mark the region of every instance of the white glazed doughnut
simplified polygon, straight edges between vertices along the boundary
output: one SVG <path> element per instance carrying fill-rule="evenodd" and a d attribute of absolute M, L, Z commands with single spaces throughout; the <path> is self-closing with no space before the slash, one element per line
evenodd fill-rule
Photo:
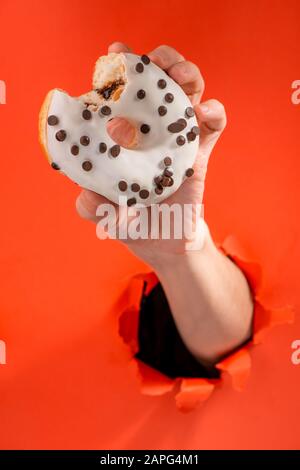
<path fill-rule="evenodd" d="M 128 206 L 138 203 L 148 205 L 162 201 L 178 189 L 186 177 L 192 176 L 193 172 L 192 168 L 195 160 L 199 143 L 199 130 L 190 100 L 176 83 L 147 57 L 128 53 L 112 54 L 99 58 L 96 64 L 92 91 L 78 98 L 71 97 L 63 91 L 56 89 L 49 92 L 40 112 L 40 141 L 53 168 L 60 171 L 82 187 L 96 192 L 119 204 L 121 195 Z M 122 117 L 133 123 L 137 130 L 136 137 L 130 148 L 121 147 L 113 141 L 106 129 L 107 121 L 115 117 Z"/>

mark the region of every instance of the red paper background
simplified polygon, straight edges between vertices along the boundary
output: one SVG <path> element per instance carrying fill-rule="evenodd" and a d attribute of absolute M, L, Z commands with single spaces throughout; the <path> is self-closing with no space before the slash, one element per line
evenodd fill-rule
<path fill-rule="evenodd" d="M 300 35 L 299 23 L 300 3 L 296 0 L 268 0 L 170 1 L 70 0 L 66 1 L 0 0 L 0 77 L 7 85 L 7 105 L 0 105 L 1 198 L 0 269 L 0 337 L 7 346 L 7 365 L 0 365 L 0 448 L 200 448 L 300 448 L 299 426 L 300 414 L 299 386 L 300 368 L 291 363 L 291 341 L 300 338 L 299 318 L 293 326 L 280 327 L 270 333 L 264 344 L 253 351 L 253 369 L 246 391 L 236 393 L 225 383 L 204 406 L 188 414 L 182 414 L 176 408 L 171 393 L 160 398 L 141 396 L 134 372 L 127 367 L 126 349 L 118 335 L 116 314 L 113 305 L 126 277 L 145 267 L 116 242 L 96 240 L 95 227 L 79 219 L 73 206 L 79 188 L 50 169 L 38 145 L 37 122 L 39 108 L 46 93 L 51 88 L 60 87 L 75 95 L 89 90 L 94 62 L 114 39 L 124 41 L 141 54 L 160 44 L 170 44 L 199 65 L 206 81 L 205 98 L 216 97 L 226 105 L 229 126 L 210 160 L 205 197 L 206 217 L 217 240 L 234 233 L 263 266 L 267 299 L 274 305 L 293 304 L 298 312 L 300 307 L 299 192 L 299 138 L 300 107 L 291 103 L 292 81 L 299 79 Z"/>

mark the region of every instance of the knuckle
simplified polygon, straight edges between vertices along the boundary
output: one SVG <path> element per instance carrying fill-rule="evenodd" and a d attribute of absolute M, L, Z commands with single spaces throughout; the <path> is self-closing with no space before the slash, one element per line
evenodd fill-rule
<path fill-rule="evenodd" d="M 184 60 L 184 58 L 182 54 L 181 54 L 174 48 L 173 47 L 166 44 L 163 44 L 159 46 L 154 50 L 160 52 L 167 55 L 171 55 L 169 54 L 175 55 Z"/>
<path fill-rule="evenodd" d="M 183 63 L 187 69 L 195 75 L 196 79 L 201 81 L 204 82 L 204 80 L 201 72 L 199 67 L 194 63 L 190 61 L 184 61 Z"/>

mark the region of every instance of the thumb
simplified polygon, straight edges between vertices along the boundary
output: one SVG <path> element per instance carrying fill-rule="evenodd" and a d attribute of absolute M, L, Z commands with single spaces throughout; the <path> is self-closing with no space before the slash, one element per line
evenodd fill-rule
<path fill-rule="evenodd" d="M 96 216 L 97 208 L 102 204 L 108 203 L 113 204 L 109 200 L 102 196 L 92 191 L 83 189 L 77 198 L 76 203 L 76 208 L 79 215 L 83 218 L 91 221 L 96 223 L 99 221 L 99 217 Z"/>

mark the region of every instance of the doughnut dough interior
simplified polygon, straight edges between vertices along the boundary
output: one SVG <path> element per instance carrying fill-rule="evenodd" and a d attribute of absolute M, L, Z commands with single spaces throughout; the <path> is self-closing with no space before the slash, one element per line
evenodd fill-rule
<path fill-rule="evenodd" d="M 77 98 L 72 97 L 60 89 L 50 90 L 41 109 L 39 123 L 40 141 L 49 161 L 54 169 L 60 171 L 82 187 L 97 192 L 115 203 L 131 205 L 138 204 L 148 205 L 161 202 L 177 190 L 185 179 L 193 174 L 193 167 L 199 144 L 199 130 L 191 103 L 181 88 L 166 73 L 153 63 L 145 55 L 141 56 L 129 53 L 112 53 L 98 59 L 93 78 L 93 90 Z M 129 148 L 120 147 L 110 136 L 106 128 L 107 122 L 114 117 L 125 118 L 134 125 L 136 132 Z"/>

